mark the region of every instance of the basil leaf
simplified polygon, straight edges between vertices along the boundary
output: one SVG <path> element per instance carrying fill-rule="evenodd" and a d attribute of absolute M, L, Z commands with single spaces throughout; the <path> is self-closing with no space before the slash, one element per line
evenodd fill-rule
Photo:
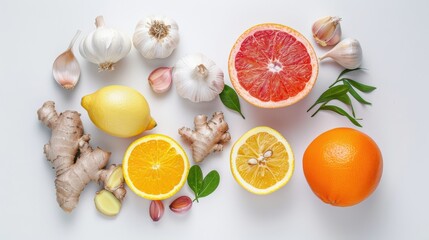
<path fill-rule="evenodd" d="M 355 118 L 351 117 L 348 113 L 339 107 L 331 105 L 328 105 L 320 107 L 321 110 L 327 110 L 335 112 L 346 117 L 355 125 L 359 127 L 362 127 L 362 125 L 361 125 L 357 122 Z"/>
<path fill-rule="evenodd" d="M 349 106 L 350 106 L 350 109 L 351 107 L 353 117 L 355 117 L 355 113 L 354 110 L 350 97 L 346 94 L 340 96 L 338 96 L 337 99 L 338 100 Z"/>
<path fill-rule="evenodd" d="M 353 88 L 350 83 L 349 84 L 346 80 L 344 83 L 348 86 L 349 86 L 350 90 L 349 88 L 349 93 L 359 102 L 363 104 L 369 105 L 373 105 L 369 102 L 368 102 L 361 97 Z"/>
<path fill-rule="evenodd" d="M 244 120 L 245 118 L 243 114 L 242 115 L 239 99 L 237 94 L 234 90 L 234 89 L 225 84 L 224 87 L 223 91 L 219 95 L 222 102 L 226 107 L 232 110 L 237 112 L 241 115 Z"/>
<path fill-rule="evenodd" d="M 203 181 L 202 187 L 199 192 L 198 195 L 199 198 L 205 197 L 209 195 L 213 192 L 215 191 L 219 184 L 220 180 L 220 176 L 218 172 L 214 170 L 210 172 L 209 172 Z"/>
<path fill-rule="evenodd" d="M 351 85 L 357 89 L 363 92 L 368 93 L 373 91 L 377 88 L 372 86 L 371 86 L 360 83 L 351 79 L 346 78 L 342 78 L 346 81 Z"/>
<path fill-rule="evenodd" d="M 342 71 L 339 75 L 337 79 L 337 81 L 344 75 L 350 72 L 362 69 L 363 68 L 357 68 L 353 69 L 346 69 Z"/>
<path fill-rule="evenodd" d="M 196 198 L 197 199 L 198 199 L 198 195 L 202 188 L 203 184 L 203 175 L 200 166 L 196 165 L 195 165 L 190 168 L 187 180 L 189 186 L 195 194 Z"/>
<path fill-rule="evenodd" d="M 346 94 L 349 90 L 349 86 L 345 85 L 339 85 L 328 89 L 323 93 L 321 95 L 316 101 L 307 111 L 308 112 L 309 111 L 316 105 L 323 102 L 327 102 L 331 100 L 335 99 L 339 96 Z"/>

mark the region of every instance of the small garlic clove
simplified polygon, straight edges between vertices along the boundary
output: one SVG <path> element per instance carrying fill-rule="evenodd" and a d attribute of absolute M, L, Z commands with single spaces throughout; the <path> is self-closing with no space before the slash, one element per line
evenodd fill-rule
<path fill-rule="evenodd" d="M 167 67 L 159 67 L 151 72 L 148 78 L 149 83 L 153 91 L 157 93 L 163 93 L 169 90 L 171 86 L 172 81 L 172 77 L 171 68 Z"/>
<path fill-rule="evenodd" d="M 150 204 L 149 210 L 149 214 L 152 220 L 155 221 L 155 222 L 160 220 L 164 213 L 164 205 L 162 201 L 158 200 L 152 200 Z"/>
<path fill-rule="evenodd" d="M 320 45 L 324 47 L 327 46 L 331 46 L 336 44 L 340 41 L 341 37 L 341 28 L 340 24 L 341 18 L 337 17 L 326 16 L 318 20 L 313 24 L 312 29 L 313 36 L 316 42 Z"/>
<path fill-rule="evenodd" d="M 64 88 L 69 90 L 73 89 L 76 85 L 79 79 L 81 70 L 79 64 L 74 55 L 72 49 L 75 42 L 79 36 L 82 31 L 77 31 L 67 50 L 58 56 L 54 61 L 52 70 L 53 76 L 57 83 Z"/>
<path fill-rule="evenodd" d="M 169 207 L 171 211 L 175 212 L 176 213 L 184 213 L 191 209 L 192 205 L 192 199 L 187 196 L 181 196 L 172 202 Z"/>
<path fill-rule="evenodd" d="M 344 67 L 348 69 L 353 69 L 357 68 L 361 66 L 363 56 L 361 47 L 360 43 L 356 39 L 350 38 L 346 38 L 339 43 L 319 59 L 321 61 L 326 58 L 331 58 L 339 64 Z"/>

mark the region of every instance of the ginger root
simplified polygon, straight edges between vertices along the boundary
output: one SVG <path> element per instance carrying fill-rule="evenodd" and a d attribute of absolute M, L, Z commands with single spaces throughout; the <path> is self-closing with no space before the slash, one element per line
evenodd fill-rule
<path fill-rule="evenodd" d="M 57 201 L 62 209 L 67 212 L 70 212 L 77 206 L 81 192 L 90 181 L 95 181 L 103 184 L 105 190 L 109 192 L 121 203 L 126 194 L 121 166 L 112 165 L 108 168 L 104 169 L 108 162 L 110 156 L 110 152 L 106 152 L 99 148 L 94 149 L 89 145 L 90 135 L 84 134 L 83 125 L 79 113 L 75 111 L 68 111 L 58 114 L 55 109 L 55 103 L 47 100 L 37 112 L 39 120 L 52 130 L 52 134 L 49 143 L 44 146 L 44 152 L 47 158 L 51 163 L 56 172 L 56 178 L 55 182 Z M 119 212 L 116 207 L 113 212 Z"/>
<path fill-rule="evenodd" d="M 207 116 L 203 115 L 197 115 L 194 120 L 195 130 L 188 128 L 182 127 L 184 128 L 179 129 L 179 134 L 186 140 L 191 143 L 192 153 L 193 159 L 195 162 L 199 162 L 203 161 L 206 156 L 212 152 L 217 151 L 222 151 L 223 147 L 223 144 L 227 143 L 231 138 L 230 134 L 227 132 L 229 128 L 227 123 L 225 122 L 223 112 L 215 112 L 211 120 L 207 121 Z"/>

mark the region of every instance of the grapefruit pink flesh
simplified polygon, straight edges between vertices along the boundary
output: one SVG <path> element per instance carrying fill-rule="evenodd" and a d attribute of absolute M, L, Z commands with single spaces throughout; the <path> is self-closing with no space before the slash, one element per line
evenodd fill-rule
<path fill-rule="evenodd" d="M 231 80 L 238 93 L 252 104 L 259 105 L 263 107 L 282 107 L 296 102 L 305 96 L 312 87 L 317 76 L 318 68 L 316 56 L 311 46 L 303 36 L 294 30 L 282 25 L 272 24 L 262 24 L 250 29 L 241 36 L 231 52 L 230 61 L 230 70 Z"/>

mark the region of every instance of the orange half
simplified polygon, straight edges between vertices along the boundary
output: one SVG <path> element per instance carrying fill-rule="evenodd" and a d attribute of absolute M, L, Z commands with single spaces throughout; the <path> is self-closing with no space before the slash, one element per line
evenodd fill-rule
<path fill-rule="evenodd" d="M 168 198 L 172 196 L 182 188 L 186 181 L 190 166 L 188 158 L 182 147 L 173 139 L 167 136 L 159 134 L 151 134 L 138 139 L 131 144 L 128 148 L 123 159 L 123 168 L 124 178 L 129 188 L 138 195 L 144 198 L 152 200 L 160 200 Z"/>

